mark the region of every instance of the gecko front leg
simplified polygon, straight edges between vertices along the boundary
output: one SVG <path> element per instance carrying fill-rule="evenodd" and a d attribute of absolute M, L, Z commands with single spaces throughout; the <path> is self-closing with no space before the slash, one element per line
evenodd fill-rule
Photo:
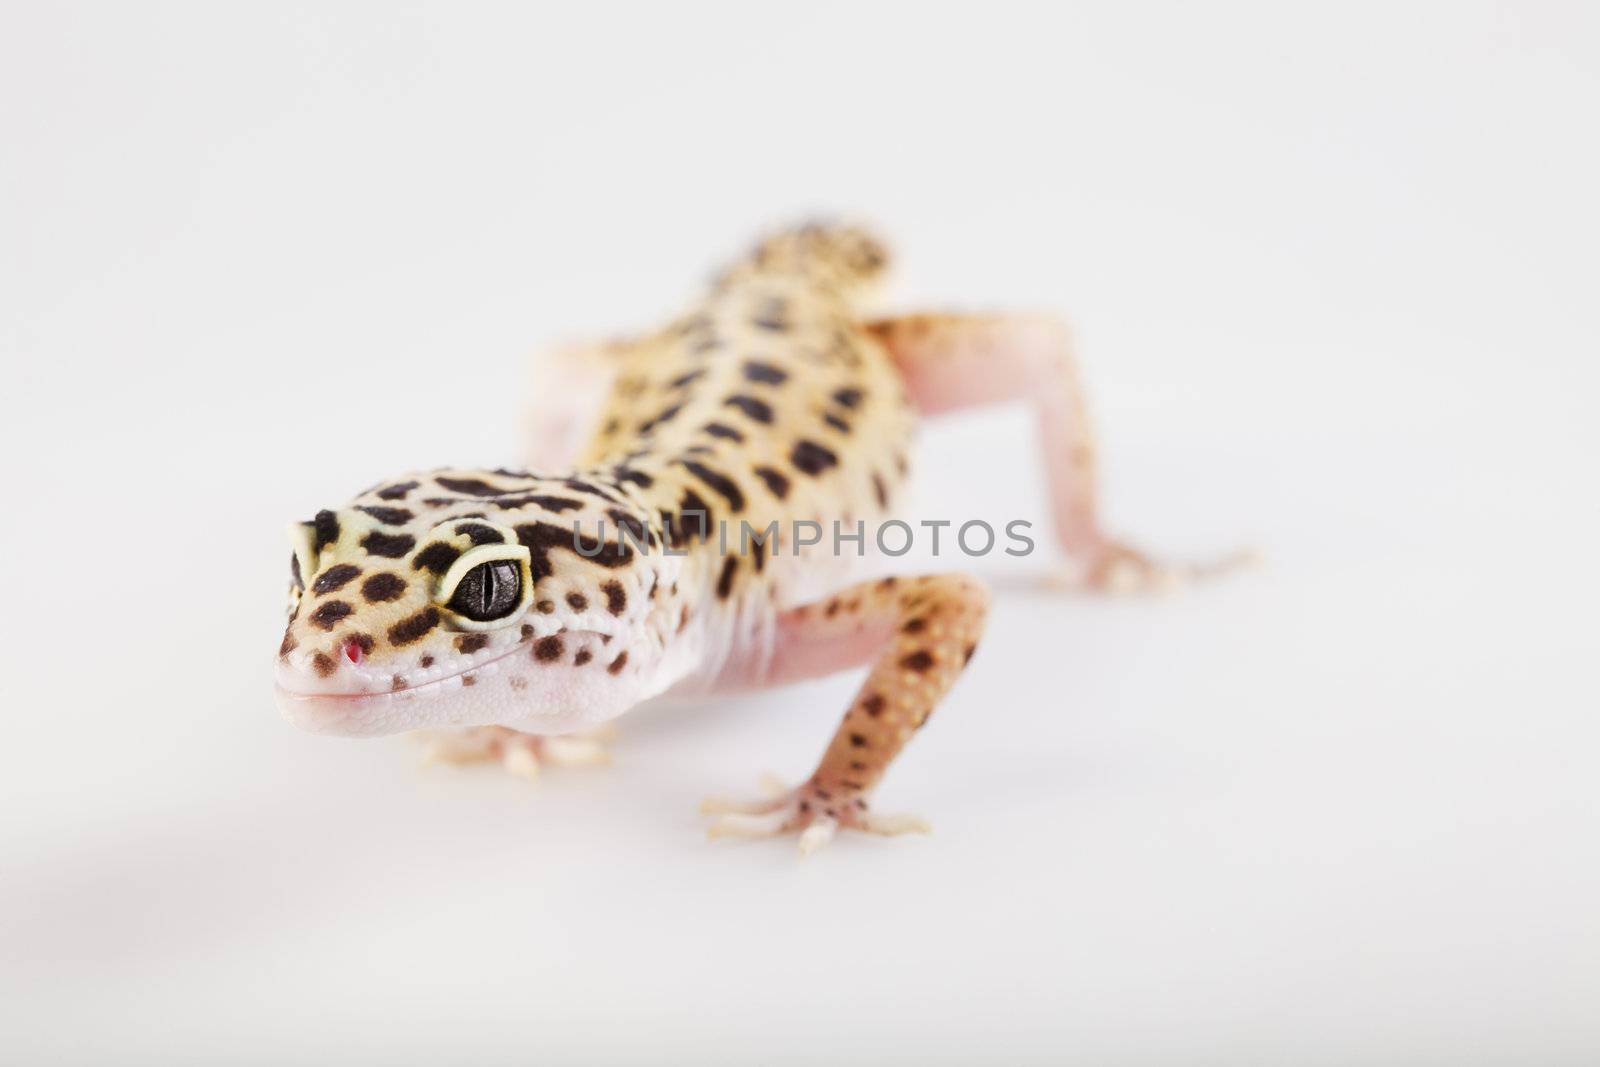
<path fill-rule="evenodd" d="M 868 798 L 890 764 L 964 670 L 981 637 L 989 601 L 988 589 L 969 575 L 952 574 L 909 578 L 892 577 L 848 588 L 826 600 L 787 611 L 778 618 L 776 652 L 762 682 L 782 683 L 844 670 L 870 660 L 875 662 L 813 774 L 800 786 L 752 804 L 709 799 L 701 810 L 718 817 L 710 828 L 711 836 L 763 837 L 788 832 L 799 832 L 801 852 L 809 853 L 829 841 L 839 827 L 883 834 L 928 830 L 923 820 L 912 816 L 884 816 L 869 811 Z"/>

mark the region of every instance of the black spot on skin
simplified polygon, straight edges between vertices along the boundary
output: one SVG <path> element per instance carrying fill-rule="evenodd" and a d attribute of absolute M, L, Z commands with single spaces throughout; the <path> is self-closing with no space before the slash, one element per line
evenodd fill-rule
<path fill-rule="evenodd" d="M 400 621 L 390 628 L 387 635 L 391 644 L 402 646 L 419 640 L 440 623 L 440 614 L 435 608 L 429 607 Z M 424 657 L 424 667 L 432 657 Z"/>
<path fill-rule="evenodd" d="M 280 656 L 286 656 L 296 648 L 298 647 L 298 643 L 291 631 L 286 631 L 279 650 Z"/>
<path fill-rule="evenodd" d="M 561 497 L 534 494 L 518 496 L 505 496 L 494 501 L 495 506 L 502 510 L 514 510 L 534 505 L 557 512 L 579 508 L 583 506 L 581 502 Z M 463 515 L 458 518 L 468 517 Z"/>
<path fill-rule="evenodd" d="M 682 541 L 693 537 L 703 541 L 709 537 L 711 514 L 709 507 L 700 496 L 691 489 L 685 489 L 679 505 L 679 515 L 675 524 L 677 537 Z"/>
<path fill-rule="evenodd" d="M 315 594 L 324 594 L 337 591 L 361 574 L 360 568 L 349 564 L 341 564 L 330 568 L 318 576 L 313 583 L 312 590 Z"/>
<path fill-rule="evenodd" d="M 637 517 L 619 509 L 608 509 L 607 516 L 618 526 L 619 530 L 626 530 L 632 542 L 642 545 L 649 545 L 653 540 L 645 523 Z"/>
<path fill-rule="evenodd" d="M 356 509 L 369 515 L 387 525 L 403 525 L 414 518 L 413 511 L 403 508 L 361 505 Z"/>
<path fill-rule="evenodd" d="M 520 629 L 520 636 L 522 640 L 527 640 L 533 636 L 534 628 L 528 624 L 523 624 Z"/>
<path fill-rule="evenodd" d="M 504 535 L 492 527 L 479 523 L 460 523 L 455 528 L 455 535 L 466 535 L 475 546 L 490 544 L 504 543 Z"/>
<path fill-rule="evenodd" d="M 788 310 L 787 302 L 782 297 L 771 297 L 765 301 L 762 307 L 750 322 L 759 328 L 777 332 L 786 330 L 789 324 L 787 320 Z"/>
<path fill-rule="evenodd" d="M 770 424 L 773 417 L 772 409 L 768 404 L 757 398 L 745 395 L 737 394 L 725 399 L 724 405 L 737 408 L 754 421 L 764 424 Z"/>
<path fill-rule="evenodd" d="M 397 500 L 404 499 L 410 491 L 418 487 L 419 482 L 410 481 L 394 484 L 379 490 L 375 494 L 378 498 L 386 500 Z"/>
<path fill-rule="evenodd" d="M 371 555 L 387 558 L 401 558 L 410 552 L 416 545 L 416 539 L 410 535 L 390 535 L 375 531 L 368 534 L 361 542 L 362 548 Z"/>
<path fill-rule="evenodd" d="M 823 446 L 808 440 L 800 440 L 792 450 L 789 458 L 796 468 L 805 473 L 814 476 L 837 464 L 837 457 L 832 451 Z"/>
<path fill-rule="evenodd" d="M 631 562 L 635 554 L 631 546 L 619 543 L 603 542 L 552 523 L 536 522 L 518 525 L 515 529 L 520 543 L 529 548 L 531 574 L 535 581 L 549 577 L 554 571 L 548 556 L 554 549 L 560 549 L 578 554 L 590 564 L 611 568 L 623 566 Z"/>
<path fill-rule="evenodd" d="M 623 651 L 618 656 L 607 668 L 608 673 L 615 675 L 620 673 L 625 667 L 628 657 L 627 651 Z"/>
<path fill-rule="evenodd" d="M 533 645 L 533 657 L 540 662 L 549 662 L 559 659 L 563 653 L 564 647 L 561 637 L 553 635 L 542 638 Z"/>
<path fill-rule="evenodd" d="M 849 409 L 854 409 L 859 405 L 864 395 L 861 390 L 854 388 L 842 388 L 833 393 L 833 399 L 841 405 Z"/>
<path fill-rule="evenodd" d="M 734 575 L 737 569 L 737 558 L 731 555 L 726 558 L 717 583 L 716 592 L 719 599 L 726 599 L 731 593 Z"/>
<path fill-rule="evenodd" d="M 832 413 L 825 413 L 823 417 L 826 424 L 839 431 L 845 433 L 851 432 L 851 425 Z"/>
<path fill-rule="evenodd" d="M 907 621 L 902 628 L 902 632 L 906 634 L 916 634 L 921 632 L 926 628 L 927 620 L 923 618 L 919 617 Z"/>
<path fill-rule="evenodd" d="M 485 497 L 506 495 L 509 491 L 498 488 L 479 479 L 459 478 L 440 476 L 434 479 L 436 483 L 446 490 L 470 496 Z"/>
<path fill-rule="evenodd" d="M 616 494 L 592 483 L 576 478 L 568 478 L 563 483 L 570 489 L 591 496 L 595 496 L 613 503 L 625 503 Z"/>
<path fill-rule="evenodd" d="M 607 609 L 613 616 L 620 616 L 626 608 L 627 602 L 626 592 L 620 582 L 612 580 L 602 584 L 601 589 L 607 599 Z"/>
<path fill-rule="evenodd" d="M 917 672 L 925 672 L 933 666 L 934 660 L 931 654 L 925 650 L 919 650 L 901 659 L 900 665 L 905 668 Z"/>
<path fill-rule="evenodd" d="M 429 545 L 416 555 L 412 563 L 414 569 L 430 571 L 437 575 L 443 575 L 460 555 L 460 550 L 454 546 L 444 542 L 436 542 Z"/>
<path fill-rule="evenodd" d="M 327 677 L 334 672 L 336 665 L 333 659 L 324 652 L 317 652 L 314 656 L 312 661 L 315 672 L 322 677 Z"/>
<path fill-rule="evenodd" d="M 702 427 L 702 431 L 714 437 L 740 442 L 745 440 L 744 436 L 740 431 L 720 423 L 712 422 Z"/>
<path fill-rule="evenodd" d="M 788 377 L 788 373 L 780 368 L 760 361 L 751 360 L 744 363 L 743 371 L 747 380 L 757 383 L 775 385 L 783 383 Z"/>
<path fill-rule="evenodd" d="M 667 383 L 669 388 L 681 388 L 690 384 L 705 374 L 704 368 L 691 371 L 680 376 Z"/>
<path fill-rule="evenodd" d="M 313 521 L 316 540 L 316 546 L 319 552 L 324 548 L 338 540 L 340 532 L 340 525 L 334 512 L 327 510 L 321 510 L 316 515 Z"/>
<path fill-rule="evenodd" d="M 678 415 L 681 410 L 682 405 L 671 405 L 653 417 L 645 421 L 639 426 L 638 433 L 642 435 L 652 432 L 655 428 L 670 421 Z"/>
<path fill-rule="evenodd" d="M 468 633 L 457 637 L 456 646 L 459 652 L 463 654 L 471 654 L 481 650 L 489 644 L 489 635 L 485 633 Z"/>
<path fill-rule="evenodd" d="M 540 600 L 535 604 L 535 609 L 542 614 L 552 614 L 555 610 L 555 605 L 553 601 L 547 600 Z"/>
<path fill-rule="evenodd" d="M 727 476 L 711 469 L 697 461 L 687 460 L 683 462 L 684 467 L 727 500 L 730 510 L 736 513 L 744 508 L 745 498 L 737 483 Z"/>
<path fill-rule="evenodd" d="M 881 694 L 873 693 L 863 700 L 862 707 L 867 715 L 875 718 L 880 716 L 885 706 L 885 699 Z"/>
<path fill-rule="evenodd" d="M 977 645 L 973 644 L 966 647 L 964 653 L 963 666 L 968 664 L 975 653 Z"/>
<path fill-rule="evenodd" d="M 581 612 L 586 610 L 588 605 L 587 598 L 577 592 L 569 592 L 566 596 L 566 600 L 569 606 L 575 611 Z"/>
<path fill-rule="evenodd" d="M 472 686 L 476 684 L 476 679 L 474 675 L 469 674 L 463 675 L 461 680 L 463 686 Z"/>
<path fill-rule="evenodd" d="M 859 733 L 851 733 L 849 736 L 849 742 L 854 747 L 866 747 L 868 743 L 866 736 Z"/>
<path fill-rule="evenodd" d="M 592 652 L 588 649 L 581 649 L 575 654 L 574 661 L 574 666 L 583 666 L 592 660 L 593 656 Z"/>
<path fill-rule="evenodd" d="M 872 477 L 876 499 L 880 509 L 887 510 L 889 503 L 888 489 L 884 480 L 879 474 L 874 473 Z"/>
<path fill-rule="evenodd" d="M 653 483 L 653 479 L 648 475 L 642 472 L 623 467 L 617 467 L 614 472 L 617 479 L 623 482 L 630 482 L 642 488 L 649 488 Z"/>
<path fill-rule="evenodd" d="M 309 617 L 310 624 L 326 631 L 330 630 L 342 619 L 353 613 L 353 607 L 344 601 L 334 600 L 320 605 Z"/>
<path fill-rule="evenodd" d="M 434 657 L 431 655 L 423 655 L 418 662 L 420 666 L 425 669 L 431 667 L 434 662 Z"/>
<path fill-rule="evenodd" d="M 790 487 L 790 482 L 787 476 L 781 472 L 766 466 L 759 466 L 754 469 L 754 473 L 764 482 L 770 492 L 780 500 L 785 499 Z"/>

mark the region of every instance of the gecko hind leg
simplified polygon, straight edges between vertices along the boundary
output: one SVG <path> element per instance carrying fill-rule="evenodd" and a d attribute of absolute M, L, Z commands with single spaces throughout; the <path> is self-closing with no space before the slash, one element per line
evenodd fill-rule
<path fill-rule="evenodd" d="M 886 835 L 928 831 L 928 823 L 913 815 L 882 815 L 869 810 L 868 798 L 893 760 L 956 681 L 975 652 L 986 619 L 989 597 L 983 583 L 963 574 L 911 577 L 893 577 L 853 586 L 821 602 L 785 611 L 777 621 L 776 653 L 759 682 L 777 684 L 833 673 L 873 661 L 873 666 L 810 778 L 792 789 L 768 786 L 768 798 L 747 803 L 713 799 L 702 804 L 702 812 L 717 817 L 708 830 L 711 837 L 764 837 L 797 832 L 803 855 L 827 843 L 840 828 Z M 743 685 L 759 679 L 739 678 L 734 684 Z"/>
<path fill-rule="evenodd" d="M 605 341 L 569 344 L 540 352 L 533 365 L 533 387 L 527 409 L 528 434 L 523 458 L 531 470 L 560 470 L 571 466 L 594 447 L 596 434 L 606 426 L 605 405 L 621 367 L 639 343 L 625 338 Z"/>
<path fill-rule="evenodd" d="M 416 736 L 425 743 L 424 764 L 442 763 L 460 766 L 469 764 L 498 762 L 510 773 L 529 780 L 536 779 L 544 766 L 582 767 L 607 765 L 611 760 L 607 746 L 616 738 L 615 728 L 605 727 L 588 733 L 557 736 L 533 735 L 501 726 L 483 726 L 457 730 L 419 731 Z"/>
<path fill-rule="evenodd" d="M 865 323 L 865 329 L 884 345 L 900 371 L 912 401 L 924 415 L 1008 401 L 1030 399 L 1035 407 L 1047 475 L 1051 513 L 1058 542 L 1068 559 L 1068 566 L 1056 579 L 1058 584 L 1115 592 L 1170 589 L 1184 579 L 1208 576 L 1248 560 L 1243 553 L 1198 566 L 1164 565 L 1136 547 L 1110 536 L 1101 524 L 1095 442 L 1067 328 L 1058 320 L 1040 316 L 914 315 Z"/>

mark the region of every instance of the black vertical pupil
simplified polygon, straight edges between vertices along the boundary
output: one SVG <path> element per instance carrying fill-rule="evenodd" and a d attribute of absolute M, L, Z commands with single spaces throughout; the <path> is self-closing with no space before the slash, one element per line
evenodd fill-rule
<path fill-rule="evenodd" d="M 515 608 L 521 597 L 521 576 L 519 567 L 513 561 L 499 560 L 484 563 L 472 568 L 459 582 L 449 603 L 450 609 L 473 621 L 490 621 L 504 617 Z"/>

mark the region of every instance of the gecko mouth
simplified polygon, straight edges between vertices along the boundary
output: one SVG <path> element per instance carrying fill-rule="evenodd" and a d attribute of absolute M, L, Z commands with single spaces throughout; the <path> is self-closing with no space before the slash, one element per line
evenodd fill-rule
<path fill-rule="evenodd" d="M 416 728 L 426 706 L 430 726 L 477 725 L 484 710 L 473 707 L 481 701 L 448 700 L 471 686 L 497 678 L 509 667 L 508 661 L 520 654 L 526 658 L 535 637 L 511 645 L 507 650 L 488 659 L 472 663 L 443 676 L 387 690 L 316 692 L 286 687 L 281 671 L 275 687 L 278 708 L 292 724 L 311 732 L 349 736 L 374 736 Z M 562 634 L 587 632 L 562 630 Z"/>

